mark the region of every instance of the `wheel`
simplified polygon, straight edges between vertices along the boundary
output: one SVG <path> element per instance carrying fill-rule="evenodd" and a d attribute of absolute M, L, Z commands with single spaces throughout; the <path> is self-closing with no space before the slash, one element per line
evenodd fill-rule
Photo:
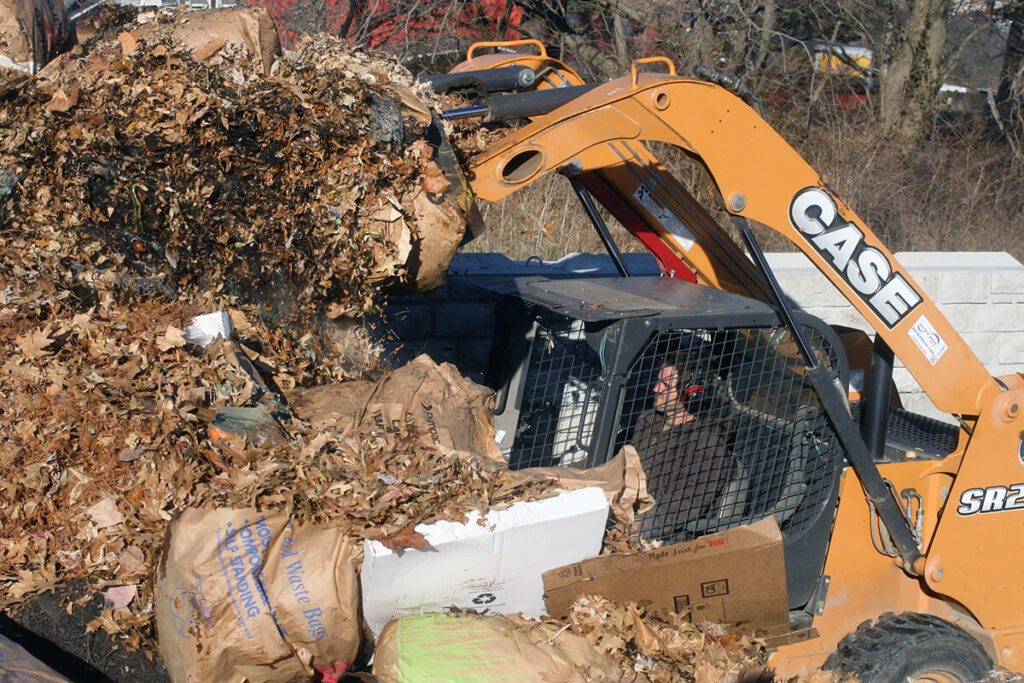
<path fill-rule="evenodd" d="M 873 622 L 865 622 L 840 642 L 836 651 L 829 656 L 823 667 L 858 675 L 863 683 L 902 683 L 910 681 L 940 683 L 965 683 L 985 679 L 992 666 L 992 661 L 980 644 L 964 630 L 946 621 L 928 614 L 906 613 L 895 615 L 887 612 Z"/>

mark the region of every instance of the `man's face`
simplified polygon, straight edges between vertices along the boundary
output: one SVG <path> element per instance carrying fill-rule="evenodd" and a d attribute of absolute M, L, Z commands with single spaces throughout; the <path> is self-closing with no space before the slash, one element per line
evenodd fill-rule
<path fill-rule="evenodd" d="M 654 406 L 656 410 L 667 413 L 673 413 L 682 407 L 679 398 L 679 372 L 674 366 L 665 366 L 660 369 L 654 387 Z"/>

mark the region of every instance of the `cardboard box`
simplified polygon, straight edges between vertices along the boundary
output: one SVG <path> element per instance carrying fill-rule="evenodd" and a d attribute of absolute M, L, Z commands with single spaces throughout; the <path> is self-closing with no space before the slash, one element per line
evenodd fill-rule
<path fill-rule="evenodd" d="M 588 487 L 541 500 L 515 503 L 506 509 L 487 513 L 481 525 L 479 513 L 471 512 L 467 523 L 439 522 L 418 525 L 415 530 L 423 535 L 432 547 L 395 552 L 376 541 L 365 541 L 361 578 L 364 617 L 376 636 L 389 621 L 403 616 L 428 612 L 442 612 L 453 606 L 502 613 L 522 613 L 529 616 L 542 616 L 545 612 L 542 577 L 544 571 L 599 554 L 608 514 L 608 503 L 602 488 Z"/>
<path fill-rule="evenodd" d="M 551 615 L 562 618 L 578 596 L 592 594 L 619 601 L 647 601 L 658 611 L 689 612 L 692 620 L 738 624 L 770 634 L 788 631 L 788 605 L 782 539 L 773 517 L 751 525 L 634 555 L 609 555 L 586 560 L 546 572 L 543 577 L 546 607 Z"/>

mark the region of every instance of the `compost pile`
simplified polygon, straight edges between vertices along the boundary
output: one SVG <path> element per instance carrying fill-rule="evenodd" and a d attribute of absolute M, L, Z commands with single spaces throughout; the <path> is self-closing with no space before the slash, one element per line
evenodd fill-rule
<path fill-rule="evenodd" d="M 0 449 L 0 512 L 6 532 L 0 547 L 0 574 L 8 604 L 77 577 L 88 577 L 107 592 L 111 605 L 92 626 L 123 635 L 136 646 L 152 615 L 152 577 L 168 521 L 184 508 L 243 507 L 290 511 L 296 519 L 342 526 L 352 536 L 379 539 L 398 549 L 419 543 L 414 525 L 437 519 L 461 519 L 466 511 L 529 497 L 550 487 L 542 482 L 522 482 L 491 459 L 428 449 L 409 440 L 390 443 L 369 430 L 341 433 L 327 425 L 316 430 L 294 416 L 275 393 L 266 393 L 246 372 L 239 356 L 250 357 L 280 385 L 297 385 L 269 327 L 251 324 L 234 310 L 235 330 L 244 344 L 217 342 L 204 351 L 186 343 L 178 323 L 194 311 L 182 304 L 141 303 L 127 310 L 106 297 L 94 311 L 62 314 L 63 305 L 36 302 L 35 310 L 49 306 L 47 326 L 16 335 L 16 315 L 8 313 L 3 329 L 9 356 L 0 373 L 0 383 L 6 399 L 2 415 L 5 437 Z M 275 407 L 285 439 L 276 443 L 214 442 L 208 438 L 209 405 L 238 406 L 255 404 Z"/>
<path fill-rule="evenodd" d="M 387 247 L 374 238 L 373 215 L 390 204 L 411 218 L 413 211 L 400 202 L 409 189 L 422 184 L 429 153 L 416 120 L 387 121 L 397 98 L 393 86 L 411 86 L 411 78 L 396 64 L 346 52 L 327 38 L 307 42 L 274 64 L 267 76 L 258 57 L 236 44 L 211 45 L 214 54 L 187 50 L 169 36 L 174 14 L 151 16 L 144 36 L 126 26 L 112 26 L 48 67 L 40 79 L 6 94 L 0 142 L 0 220 L 24 240 L 4 243 L 10 275 L 26 271 L 77 289 L 81 306 L 89 305 L 96 278 L 104 278 L 121 300 L 212 293 L 269 309 L 275 323 L 290 324 L 313 313 L 337 317 L 366 310 L 373 285 L 387 275 Z"/>
<path fill-rule="evenodd" d="M 395 87 L 412 85 L 410 75 L 392 61 L 349 51 L 327 36 L 305 41 L 266 70 L 259 56 L 223 41 L 192 52 L 170 37 L 174 13 L 146 13 L 114 6 L 101 9 L 96 36 L 50 65 L 37 79 L 10 78 L 0 93 L 0 350 L 0 519 L 6 532 L 0 543 L 0 583 L 6 605 L 76 577 L 89 577 L 99 588 L 116 587 L 104 616 L 93 625 L 140 642 L 140 628 L 151 619 L 151 573 L 168 520 L 184 507 L 249 506 L 291 510 L 298 518 L 346 524 L 357 537 L 394 536 L 416 523 L 523 497 L 544 484 L 512 483 L 503 467 L 472 457 L 458 458 L 366 434 L 313 429 L 289 413 L 284 395 L 292 389 L 345 378 L 372 377 L 382 369 L 358 322 L 383 284 L 403 278 L 390 245 L 373 225 L 373 214 L 390 204 L 416 229 L 407 195 L 435 180 L 419 119 L 394 115 Z M 281 422 L 286 438 L 276 444 L 219 446 L 208 440 L 209 406 L 246 406 L 263 402 Z M 194 315 L 229 308 L 239 344 L 203 348 L 187 343 L 182 331 Z"/>
<path fill-rule="evenodd" d="M 297 521 L 341 526 L 347 536 L 379 540 L 393 550 L 423 545 L 415 525 L 548 494 L 554 482 L 516 476 L 494 457 L 426 447 L 416 438 L 386 438 L 367 426 L 349 430 L 299 417 L 288 404 L 298 390 L 340 380 L 377 379 L 386 371 L 360 325 L 381 288 L 407 279 L 398 245 L 380 225 L 381 211 L 399 215 L 416 235 L 415 193 L 445 191 L 423 139 L 425 120 L 404 108 L 410 92 L 433 107 L 441 106 L 397 64 L 319 36 L 274 60 L 220 40 L 190 50 L 172 37 L 175 14 L 106 6 L 95 20 L 97 35 L 32 78 L 0 76 L 0 505 L 0 582 L 5 610 L 43 591 L 83 578 L 104 595 L 107 605 L 88 627 L 118 635 L 128 647 L 144 646 L 153 617 L 153 577 L 168 523 L 185 508 L 252 507 L 289 513 Z M 757 643 L 709 636 L 681 623 L 655 623 L 634 608 L 604 602 L 578 608 L 567 626 L 627 666 L 694 676 L 699 656 L 725 671 L 760 658 Z M 211 439 L 217 408 L 259 408 L 271 417 L 278 439 Z M 189 340 L 186 328 L 196 314 L 226 310 L 235 337 L 204 346 Z M 627 527 L 620 524 L 609 537 L 610 548 L 634 549 Z M 464 131 L 455 138 L 465 152 L 479 150 L 487 138 Z"/>
<path fill-rule="evenodd" d="M 438 680 L 457 671 L 452 653 L 439 644 L 473 641 L 480 663 L 461 664 L 478 675 L 480 680 L 498 680 L 521 673 L 523 680 L 614 681 L 621 683 L 672 683 L 678 681 L 717 683 L 773 680 L 766 665 L 768 653 L 764 641 L 729 628 L 709 623 L 692 624 L 687 615 L 661 613 L 640 602 L 616 602 L 595 595 L 581 595 L 572 603 L 565 619 L 532 618 L 514 614 L 498 615 L 452 609 L 448 614 L 414 616 L 391 623 L 378 639 L 373 672 L 381 680 L 413 680 L 437 672 Z M 815 683 L 828 683 L 842 678 L 826 673 L 808 678 Z M 415 669 L 417 659 L 409 655 L 409 642 L 417 642 L 421 668 Z M 406 668 L 399 664 L 404 655 Z"/>
<path fill-rule="evenodd" d="M 640 673 L 653 683 L 668 683 L 681 680 L 710 681 L 739 680 L 759 670 L 763 671 L 767 656 L 763 642 L 745 635 L 730 632 L 720 626 L 711 624 L 693 624 L 687 615 L 659 615 L 636 603 L 621 604 L 596 596 L 579 598 L 571 609 L 568 620 L 570 631 L 584 638 L 597 651 L 608 654 L 623 667 L 623 679 L 633 672 Z"/>
<path fill-rule="evenodd" d="M 556 621 L 548 627 L 557 625 L 583 638 L 590 647 L 607 656 L 620 667 L 621 680 L 649 681 L 653 683 L 667 683 L 684 680 L 700 683 L 721 683 L 725 681 L 754 681 L 775 680 L 773 672 L 767 667 L 768 651 L 763 640 L 729 627 L 706 622 L 694 624 L 688 614 L 660 613 L 642 604 L 630 602 L 620 603 L 597 596 L 579 597 L 571 608 L 565 624 Z M 842 672 L 817 670 L 799 679 L 810 683 L 855 683 L 860 679 Z M 527 620 L 510 617 L 521 628 L 537 628 Z"/>

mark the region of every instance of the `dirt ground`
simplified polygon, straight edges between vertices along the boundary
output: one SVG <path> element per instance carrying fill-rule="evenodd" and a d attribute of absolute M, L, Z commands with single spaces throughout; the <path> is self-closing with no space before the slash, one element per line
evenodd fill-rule
<path fill-rule="evenodd" d="M 69 679 L 78 683 L 134 683 L 140 681 L 159 683 L 170 680 L 157 651 L 149 646 L 137 651 L 129 651 L 100 629 L 86 634 L 86 624 L 99 616 L 103 603 L 102 593 L 90 590 L 84 581 L 77 581 L 40 595 L 0 616 L 0 633 L 21 645 L 36 657 Z"/>

